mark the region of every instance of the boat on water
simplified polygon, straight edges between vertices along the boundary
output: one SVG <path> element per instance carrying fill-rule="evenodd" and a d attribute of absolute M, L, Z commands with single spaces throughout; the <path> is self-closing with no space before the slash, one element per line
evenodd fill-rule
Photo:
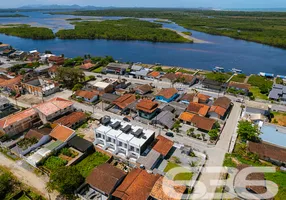
<path fill-rule="evenodd" d="M 239 74 L 243 73 L 242 72 L 242 70 L 236 68 L 232 68 L 231 71 L 231 72 Z"/>
<path fill-rule="evenodd" d="M 213 72 L 224 72 L 225 71 L 223 67 L 221 67 L 217 66 L 213 68 Z"/>

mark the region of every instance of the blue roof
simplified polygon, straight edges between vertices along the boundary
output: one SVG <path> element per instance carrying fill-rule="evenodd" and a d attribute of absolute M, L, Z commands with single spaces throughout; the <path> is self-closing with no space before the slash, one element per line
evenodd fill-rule
<path fill-rule="evenodd" d="M 286 147 L 286 130 L 284 127 L 276 126 L 268 124 L 267 125 L 263 125 L 261 129 L 262 134 L 260 136 L 263 141 L 271 143 L 282 147 Z"/>

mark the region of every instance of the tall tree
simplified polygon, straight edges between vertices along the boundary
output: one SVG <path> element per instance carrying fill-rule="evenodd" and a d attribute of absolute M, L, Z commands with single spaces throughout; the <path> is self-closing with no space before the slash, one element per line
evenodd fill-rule
<path fill-rule="evenodd" d="M 259 139 L 260 132 L 257 125 L 255 125 L 248 121 L 242 120 L 244 121 L 240 121 L 238 125 L 238 133 L 242 140 L 248 141 L 247 140 L 256 142 L 256 141 L 260 140 Z"/>
<path fill-rule="evenodd" d="M 50 180 L 48 184 L 48 187 L 53 190 L 57 190 L 62 194 L 67 194 L 65 195 L 71 194 L 84 182 L 84 178 L 76 168 L 77 167 L 71 166 L 73 167 L 62 167 L 57 170 L 53 171 L 50 176 Z"/>
<path fill-rule="evenodd" d="M 57 80 L 62 83 L 65 87 L 72 89 L 75 85 L 84 81 L 85 76 L 83 71 L 79 69 L 75 68 L 65 67 L 59 67 L 57 71 L 57 73 L 56 80 Z"/>

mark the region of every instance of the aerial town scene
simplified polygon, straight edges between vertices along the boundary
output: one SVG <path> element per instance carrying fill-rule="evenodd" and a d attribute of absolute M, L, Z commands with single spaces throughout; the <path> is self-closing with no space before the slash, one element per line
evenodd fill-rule
<path fill-rule="evenodd" d="M 286 200 L 286 23 L 286 3 L 280 0 L 247 2 L 243 0 L 231 2 L 223 0 L 213 1 L 137 1 L 80 1 L 74 0 L 62 1 L 13 1 L 0 4 L 0 200 L 158 200 L 269 199 Z"/>

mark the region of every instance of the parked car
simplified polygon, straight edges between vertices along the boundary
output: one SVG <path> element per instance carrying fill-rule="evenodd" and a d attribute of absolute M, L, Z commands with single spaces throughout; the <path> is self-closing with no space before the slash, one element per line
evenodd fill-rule
<path fill-rule="evenodd" d="M 102 75 L 97 75 L 96 77 L 100 78 L 104 77 Z"/>
<path fill-rule="evenodd" d="M 130 118 L 129 120 L 126 116 L 125 118 L 124 116 L 123 121 L 130 122 Z"/>
<path fill-rule="evenodd" d="M 236 102 L 240 103 L 244 103 L 244 100 L 242 99 L 236 99 Z"/>
<path fill-rule="evenodd" d="M 174 137 L 174 133 L 170 132 L 166 132 L 165 135 L 169 137 Z"/>

